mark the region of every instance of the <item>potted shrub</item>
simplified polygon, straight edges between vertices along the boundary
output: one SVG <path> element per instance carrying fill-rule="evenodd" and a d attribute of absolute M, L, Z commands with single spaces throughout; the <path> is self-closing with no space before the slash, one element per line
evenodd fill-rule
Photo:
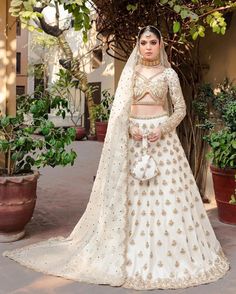
<path fill-rule="evenodd" d="M 236 204 L 235 200 L 236 192 L 236 87 L 226 81 L 223 85 L 221 85 L 218 92 L 215 96 L 212 102 L 213 105 L 220 115 L 220 120 L 222 123 L 220 129 L 216 126 L 210 134 L 203 138 L 209 143 L 211 150 L 208 154 L 208 157 L 213 161 L 210 167 L 213 178 L 213 182 L 219 217 L 220 221 L 231 224 L 236 224 Z"/>
<path fill-rule="evenodd" d="M 66 146 L 70 144 L 75 136 L 75 129 L 72 128 L 65 130 L 61 128 L 55 128 L 54 124 L 48 120 L 48 110 L 55 106 L 62 114 L 64 110 L 63 101 L 58 100 L 55 104 L 46 96 L 40 99 L 30 96 L 22 96 L 18 98 L 16 116 L 14 117 L 8 115 L 4 116 L 0 116 L 0 151 L 4 158 L 5 165 L 0 169 L 0 242 L 6 242 L 18 240 L 25 234 L 25 226 L 31 218 L 34 210 L 36 199 L 36 190 L 39 173 L 36 169 L 46 166 L 52 166 L 73 164 L 77 154 L 72 150 L 66 150 Z M 31 118 L 29 124 L 25 124 L 25 114 L 29 114 Z M 41 134 L 41 136 L 35 135 L 36 132 Z"/>
<path fill-rule="evenodd" d="M 109 91 L 106 89 L 102 91 L 102 97 L 101 102 L 93 107 L 92 114 L 95 120 L 95 128 L 96 132 L 97 140 L 103 142 L 105 138 L 106 134 L 107 127 L 111 109 L 114 98 L 114 95 L 111 95 Z"/>
<path fill-rule="evenodd" d="M 65 69 L 60 69 L 57 75 L 59 79 L 55 81 L 50 88 L 50 94 L 53 98 L 54 104 L 58 101 L 63 101 L 64 106 L 66 109 L 70 117 L 70 121 L 76 132 L 76 140 L 80 140 L 86 137 L 87 139 L 86 129 L 81 125 L 84 114 L 81 110 L 81 92 L 82 91 L 78 90 L 79 80 L 75 79 L 69 71 Z M 64 120 L 66 116 L 66 112 L 63 110 L 61 113 Z M 60 114 L 60 110 L 58 110 L 59 114 Z"/>

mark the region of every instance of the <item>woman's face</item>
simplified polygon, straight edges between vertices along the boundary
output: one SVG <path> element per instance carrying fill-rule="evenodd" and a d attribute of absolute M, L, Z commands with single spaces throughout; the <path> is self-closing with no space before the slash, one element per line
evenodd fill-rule
<path fill-rule="evenodd" d="M 160 45 L 159 40 L 156 35 L 152 33 L 148 33 L 148 34 L 143 33 L 140 38 L 139 43 L 139 51 L 143 59 L 151 61 L 152 60 L 158 59 L 160 50 Z"/>

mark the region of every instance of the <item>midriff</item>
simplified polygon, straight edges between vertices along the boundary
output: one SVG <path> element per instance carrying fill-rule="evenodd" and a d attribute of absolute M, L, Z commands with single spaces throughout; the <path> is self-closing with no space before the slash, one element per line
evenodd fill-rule
<path fill-rule="evenodd" d="M 161 115 L 166 113 L 166 112 L 163 107 L 164 106 L 158 105 L 131 105 L 131 110 L 130 115 L 137 116 L 147 116 Z"/>

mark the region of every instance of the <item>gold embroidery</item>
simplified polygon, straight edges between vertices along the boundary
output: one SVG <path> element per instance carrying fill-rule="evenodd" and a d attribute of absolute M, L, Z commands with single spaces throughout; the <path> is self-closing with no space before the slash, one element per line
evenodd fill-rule
<path fill-rule="evenodd" d="M 136 220 L 135 223 L 136 227 L 139 223 L 138 220 Z"/>
<path fill-rule="evenodd" d="M 183 247 L 180 252 L 181 254 L 185 254 L 186 252 Z"/>
<path fill-rule="evenodd" d="M 145 232 L 143 230 L 140 235 L 143 236 L 145 236 Z"/>
<path fill-rule="evenodd" d="M 182 233 L 182 230 L 179 228 L 178 227 L 177 233 L 180 234 Z"/>
<path fill-rule="evenodd" d="M 134 216 L 135 215 L 135 211 L 133 210 L 132 209 L 131 215 Z"/>
<path fill-rule="evenodd" d="M 156 223 L 159 227 L 161 224 L 160 219 L 159 221 L 158 219 Z"/>
<path fill-rule="evenodd" d="M 163 195 L 164 194 L 162 190 L 160 188 L 159 193 L 159 195 Z"/>
<path fill-rule="evenodd" d="M 169 222 L 169 226 L 170 224 L 171 226 L 174 224 L 173 220 L 170 220 Z"/>
<path fill-rule="evenodd" d="M 179 267 L 179 263 L 180 262 L 176 261 L 175 266 L 178 267 Z"/>
<path fill-rule="evenodd" d="M 147 213 L 143 210 L 141 214 L 143 215 L 141 216 L 145 216 L 146 214 Z"/>
<path fill-rule="evenodd" d="M 167 254 L 167 256 L 172 256 L 172 255 L 171 251 L 168 251 Z"/>
<path fill-rule="evenodd" d="M 130 242 L 131 245 L 134 245 L 135 243 L 136 242 L 132 239 Z"/>
<path fill-rule="evenodd" d="M 155 215 L 155 213 L 153 209 L 150 214 L 153 216 Z"/>
<path fill-rule="evenodd" d="M 175 208 L 173 211 L 174 214 L 177 214 L 178 212 L 179 211 Z"/>
<path fill-rule="evenodd" d="M 162 245 L 162 242 L 159 240 L 158 239 L 157 245 L 160 246 Z"/>
<path fill-rule="evenodd" d="M 174 240 L 173 240 L 171 245 L 174 246 L 176 246 L 177 242 Z"/>
<path fill-rule="evenodd" d="M 168 231 L 166 229 L 164 235 L 167 236 L 169 235 Z"/>
<path fill-rule="evenodd" d="M 128 200 L 128 206 L 131 206 L 132 204 L 131 200 Z"/>
<path fill-rule="evenodd" d="M 146 226 L 147 227 L 151 226 L 150 225 L 149 221 L 147 221 Z"/>
<path fill-rule="evenodd" d="M 159 261 L 158 266 L 160 267 L 164 266 L 163 265 L 162 261 Z"/>
<path fill-rule="evenodd" d="M 160 204 L 158 200 L 156 200 L 155 203 L 157 205 L 159 205 Z"/>
<path fill-rule="evenodd" d="M 155 235 L 154 234 L 153 231 L 150 231 L 150 235 L 151 237 Z"/>
<path fill-rule="evenodd" d="M 167 175 L 171 174 L 169 173 L 171 172 L 167 169 L 165 173 Z"/>
<path fill-rule="evenodd" d="M 148 200 L 146 204 L 149 208 L 150 204 L 149 201 Z"/>
<path fill-rule="evenodd" d="M 150 193 L 151 196 L 155 195 L 155 192 L 152 190 Z"/>
<path fill-rule="evenodd" d="M 170 200 L 167 199 L 165 202 L 166 205 L 170 205 L 171 204 Z"/>
<path fill-rule="evenodd" d="M 139 199 L 137 202 L 138 207 L 139 206 L 141 205 L 141 201 Z"/>
<path fill-rule="evenodd" d="M 146 191 L 143 191 L 142 194 L 144 196 L 147 194 Z"/>
<path fill-rule="evenodd" d="M 162 215 L 165 216 L 166 215 L 166 211 L 164 210 L 162 210 Z"/>
<path fill-rule="evenodd" d="M 150 243 L 146 242 L 146 248 L 149 248 L 149 244 Z"/>
<path fill-rule="evenodd" d="M 153 253 L 151 251 L 149 256 L 151 257 L 149 258 L 153 258 Z"/>
<path fill-rule="evenodd" d="M 141 250 L 138 254 L 139 257 L 143 257 L 143 252 Z"/>

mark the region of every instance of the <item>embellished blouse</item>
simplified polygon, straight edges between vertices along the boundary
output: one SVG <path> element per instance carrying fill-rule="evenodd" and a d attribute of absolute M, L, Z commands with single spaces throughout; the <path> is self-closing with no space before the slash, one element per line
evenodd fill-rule
<path fill-rule="evenodd" d="M 166 121 L 163 122 L 160 126 L 162 134 L 164 135 L 175 129 L 180 123 L 186 115 L 186 106 L 178 76 L 174 69 L 170 68 L 166 68 L 161 72 L 157 73 L 148 78 L 143 75 L 137 71 L 135 72 L 134 87 L 134 94 L 132 103 L 136 105 L 141 104 L 145 105 L 147 104 L 160 105 L 167 109 L 168 102 L 168 94 L 169 94 L 173 108 L 173 112 Z M 151 95 L 144 95 L 148 93 Z"/>

